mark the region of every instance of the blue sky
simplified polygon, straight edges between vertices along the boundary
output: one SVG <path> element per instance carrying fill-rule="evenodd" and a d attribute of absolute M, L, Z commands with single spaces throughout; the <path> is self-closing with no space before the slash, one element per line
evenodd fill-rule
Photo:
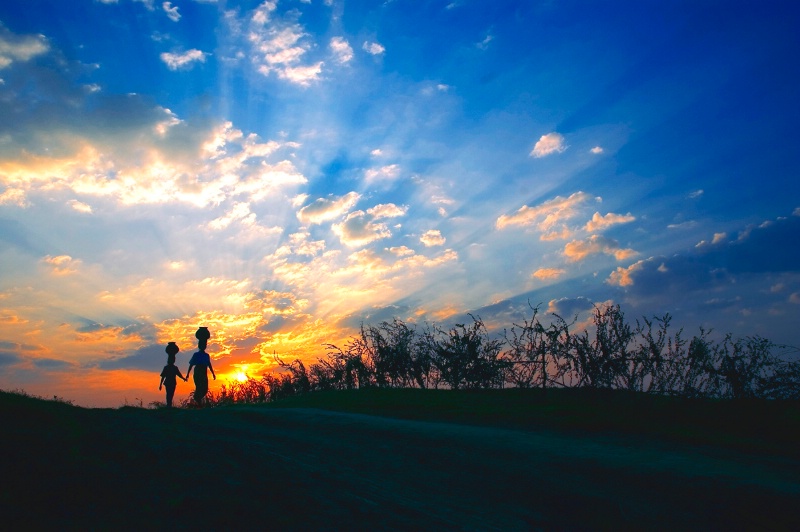
<path fill-rule="evenodd" d="M 314 360 L 326 342 L 343 343 L 358 324 L 386 319 L 448 323 L 472 311 L 500 329 L 524 317 L 529 303 L 582 319 L 593 304 L 619 303 L 630 318 L 668 313 L 692 335 L 701 327 L 798 345 L 800 200 L 796 89 L 800 80 L 798 9 L 786 2 L 589 2 L 280 0 L 276 1 L 9 0 L 0 9 L 0 388 L 61 395 L 91 406 L 118 406 L 123 400 L 160 398 L 155 384 L 168 340 L 183 347 L 177 364 L 185 369 L 197 325 L 209 325 L 216 368 L 227 377 L 243 371 L 255 376 L 273 367 L 272 354 Z"/>

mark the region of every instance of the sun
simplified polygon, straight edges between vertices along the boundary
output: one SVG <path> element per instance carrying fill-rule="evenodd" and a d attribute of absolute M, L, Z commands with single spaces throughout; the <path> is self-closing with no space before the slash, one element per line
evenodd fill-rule
<path fill-rule="evenodd" d="M 241 382 L 246 382 L 248 379 L 248 377 L 243 371 L 239 370 L 233 376 L 236 381 Z"/>

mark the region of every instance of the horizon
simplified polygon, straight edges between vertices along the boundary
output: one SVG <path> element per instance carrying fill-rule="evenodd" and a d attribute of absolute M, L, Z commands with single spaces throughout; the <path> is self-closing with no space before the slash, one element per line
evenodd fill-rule
<path fill-rule="evenodd" d="M 265 1 L 11 0 L 0 5 L 0 324 L 0 389 L 63 397 L 83 406 L 120 406 L 123 402 L 164 400 L 157 383 L 170 340 L 181 346 L 176 363 L 185 373 L 198 325 L 211 330 L 208 348 L 221 383 L 243 373 L 255 377 L 276 367 L 272 356 L 310 361 L 325 355 L 324 343 L 343 345 L 359 326 L 397 318 L 410 323 L 454 323 L 471 313 L 500 330 L 530 316 L 529 304 L 583 321 L 595 304 L 620 304 L 628 319 L 669 313 L 689 337 L 703 328 L 800 347 L 800 202 L 797 97 L 800 8 L 775 1 L 754 5 L 722 3 L 542 2 L 274 0 Z M 187 396 L 193 385 L 179 383 L 175 398 Z"/>

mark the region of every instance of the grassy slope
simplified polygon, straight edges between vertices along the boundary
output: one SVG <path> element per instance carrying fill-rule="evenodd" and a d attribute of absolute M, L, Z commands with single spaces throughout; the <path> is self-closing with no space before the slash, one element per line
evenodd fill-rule
<path fill-rule="evenodd" d="M 636 449 L 653 449 L 652 440 L 702 448 L 702 455 L 726 455 L 729 462 L 749 462 L 751 457 L 768 455 L 798 470 L 798 453 L 793 439 L 800 431 L 800 408 L 796 403 L 684 401 L 619 393 L 600 394 L 577 390 L 551 391 L 545 399 L 537 390 L 459 392 L 428 390 L 362 390 L 349 392 L 316 393 L 261 407 L 238 406 L 211 410 L 86 409 L 0 391 L 4 435 L 0 440 L 2 491 L 0 514 L 12 529 L 38 524 L 67 529 L 105 528 L 140 529 L 234 528 L 246 524 L 264 529 L 307 529 L 346 528 L 355 519 L 367 527 L 405 528 L 421 520 L 441 519 L 439 528 L 449 528 L 446 509 L 427 514 L 415 513 L 420 501 L 387 512 L 393 494 L 383 492 L 384 506 L 358 502 L 360 478 L 377 482 L 388 475 L 378 470 L 392 465 L 379 457 L 366 472 L 350 464 L 359 459 L 361 436 L 380 434 L 382 429 L 353 435 L 346 425 L 341 433 L 316 433 L 299 417 L 261 415 L 296 407 L 329 409 L 411 419 L 530 430 L 556 431 L 571 440 L 589 439 L 593 433 L 626 440 Z M 770 517 L 757 514 L 750 507 L 776 512 L 785 507 L 796 523 L 800 518 L 788 501 L 798 494 L 743 491 L 727 486 L 724 479 L 693 480 L 693 487 L 685 488 L 683 477 L 666 474 L 654 480 L 611 464 L 582 462 L 554 464 L 549 479 L 561 471 L 568 475 L 552 484 L 534 474 L 522 474 L 509 486 L 491 475 L 504 463 L 507 447 L 482 469 L 498 495 L 486 502 L 503 509 L 504 500 L 516 501 L 514 508 L 531 503 L 536 493 L 551 509 L 539 507 L 541 522 L 556 524 L 565 511 L 571 515 L 563 523 L 585 526 L 596 515 L 607 515 L 606 528 L 612 528 L 625 501 L 639 495 L 641 519 L 660 515 L 674 518 L 669 506 L 659 502 L 650 510 L 646 505 L 658 499 L 693 505 L 691 520 L 704 515 L 703 507 L 739 510 L 728 522 L 770 522 Z M 420 436 L 397 447 L 407 455 L 426 464 L 412 474 L 431 470 L 454 491 L 473 480 L 458 458 L 472 456 L 471 444 L 454 436 L 445 448 L 426 447 L 433 441 Z M 608 475 L 627 480 L 607 493 L 572 493 L 572 486 L 589 477 L 588 486 L 603 486 Z M 394 480 L 407 498 L 425 487 L 402 477 L 401 467 Z M 331 448 L 331 462 L 296 461 Z M 347 486 L 353 497 L 330 493 Z M 298 440 L 293 436 L 302 431 L 311 436 Z M 434 485 L 426 498 L 442 492 Z M 476 485 L 462 497 L 486 487 Z M 478 457 L 493 454 L 483 447 Z M 685 489 L 694 489 L 691 495 L 679 495 Z M 707 511 L 716 520 L 717 511 Z"/>
<path fill-rule="evenodd" d="M 462 391 L 403 389 L 364 389 L 349 391 L 318 392 L 299 396 L 274 403 L 270 407 L 307 407 L 427 421 L 439 421 L 519 429 L 551 429 L 582 433 L 603 433 L 724 447 L 749 452 L 777 454 L 800 457 L 800 449 L 796 444 L 796 435 L 800 433 L 800 403 L 759 400 L 735 402 L 729 401 L 691 400 L 616 391 L 577 389 L 556 390 L 520 389 Z"/>

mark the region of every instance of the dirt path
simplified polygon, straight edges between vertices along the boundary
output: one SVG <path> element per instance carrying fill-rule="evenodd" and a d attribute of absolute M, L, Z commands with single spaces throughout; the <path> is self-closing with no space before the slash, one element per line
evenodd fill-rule
<path fill-rule="evenodd" d="M 800 529 L 800 462 L 789 458 L 757 457 L 703 448 L 548 432 L 518 431 L 440 423 L 418 422 L 307 409 L 236 408 L 201 411 L 93 410 L 49 427 L 49 441 L 42 441 L 33 424 L 3 456 L 13 453 L 13 467 L 3 471 L 6 504 L 5 515 L 25 523 L 58 524 L 60 528 L 170 529 L 358 530 L 373 529 L 483 530 L 724 529 Z"/>

